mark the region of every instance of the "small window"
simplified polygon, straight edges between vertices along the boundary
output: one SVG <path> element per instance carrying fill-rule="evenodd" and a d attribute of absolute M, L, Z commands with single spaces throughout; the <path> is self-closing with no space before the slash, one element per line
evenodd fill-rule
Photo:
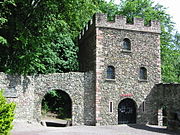
<path fill-rule="evenodd" d="M 131 51 L 131 43 L 129 39 L 127 38 L 126 37 L 123 41 L 123 50 Z"/>
<path fill-rule="evenodd" d="M 142 111 L 145 112 L 145 101 L 143 101 L 142 106 Z"/>
<path fill-rule="evenodd" d="M 113 110 L 113 102 L 109 102 L 109 112 L 111 112 L 112 114 Z"/>
<path fill-rule="evenodd" d="M 147 80 L 147 69 L 145 67 L 141 67 L 140 70 L 140 79 L 143 80 Z"/>
<path fill-rule="evenodd" d="M 115 68 L 112 66 L 108 66 L 107 71 L 107 79 L 115 79 Z"/>

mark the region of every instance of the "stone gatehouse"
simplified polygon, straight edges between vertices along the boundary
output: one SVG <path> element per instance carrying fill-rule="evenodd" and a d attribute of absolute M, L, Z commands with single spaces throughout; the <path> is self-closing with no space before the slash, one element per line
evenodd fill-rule
<path fill-rule="evenodd" d="M 158 119 L 157 104 L 160 101 L 154 102 L 160 94 L 153 95 L 152 93 L 157 90 L 164 91 L 158 87 L 161 82 L 161 72 L 160 49 L 160 23 L 157 21 L 151 21 L 150 26 L 145 26 L 143 20 L 139 18 L 134 18 L 134 24 L 127 24 L 125 16 L 116 16 L 114 21 L 108 21 L 106 15 L 102 14 L 95 14 L 92 19 L 83 30 L 79 37 L 79 52 L 80 72 L 66 73 L 58 73 L 45 75 L 29 76 L 10 76 L 0 72 L 0 88 L 5 88 L 5 95 L 9 100 L 17 103 L 16 116 L 16 120 L 32 120 L 41 121 L 41 103 L 45 94 L 52 89 L 65 91 L 68 94 L 72 101 L 72 125 L 112 125 L 126 123 L 149 123 L 158 124 Z M 172 86 L 171 88 L 172 92 L 176 87 Z"/>

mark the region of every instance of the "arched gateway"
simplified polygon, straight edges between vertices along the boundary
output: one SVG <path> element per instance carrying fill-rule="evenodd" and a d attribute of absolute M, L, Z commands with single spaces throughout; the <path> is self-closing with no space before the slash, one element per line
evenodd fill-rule
<path fill-rule="evenodd" d="M 118 108 L 118 124 L 129 124 L 136 123 L 136 105 L 135 101 L 129 98 L 127 98 L 123 100 L 119 103 Z"/>
<path fill-rule="evenodd" d="M 49 118 L 55 117 L 53 118 L 62 119 L 67 119 L 71 120 L 72 118 L 72 100 L 69 95 L 69 93 L 68 95 L 65 91 L 59 90 L 51 90 L 51 91 L 47 93 L 44 97 L 42 101 L 42 110 L 41 114 L 43 115 L 42 117 L 46 119 L 46 118 L 50 117 Z"/>
<path fill-rule="evenodd" d="M 92 89 L 93 89 L 92 85 L 87 85 L 87 78 L 90 82 L 92 79 L 92 74 L 90 73 L 62 73 L 60 74 L 38 75 L 35 79 L 35 92 L 34 105 L 35 103 L 34 117 L 36 120 L 41 121 L 41 104 L 44 97 L 49 91 L 54 90 L 61 90 L 68 95 L 72 102 L 72 125 L 84 125 L 82 124 L 90 125 L 95 122 L 94 121 L 94 111 L 91 106 L 95 106 L 93 100 L 94 96 L 92 93 Z M 88 115 L 91 114 L 90 116 Z"/>

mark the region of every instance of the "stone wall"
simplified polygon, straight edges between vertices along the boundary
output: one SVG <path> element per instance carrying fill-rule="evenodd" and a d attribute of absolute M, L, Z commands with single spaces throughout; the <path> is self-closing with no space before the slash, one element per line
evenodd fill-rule
<path fill-rule="evenodd" d="M 85 72 L 53 74 L 32 76 L 13 76 L 0 73 L 0 88 L 4 88 L 6 91 L 5 95 L 11 101 L 17 102 L 16 119 L 35 120 L 40 121 L 41 117 L 41 103 L 45 94 L 52 89 L 65 91 L 70 97 L 72 101 L 72 121 L 73 125 L 80 125 L 84 124 L 89 125 L 109 125 L 118 124 L 118 106 L 123 99 L 131 99 L 135 102 L 137 111 L 137 123 L 143 124 L 147 123 L 154 124 L 158 124 L 158 110 L 162 108 L 163 105 L 167 106 L 169 110 L 179 111 L 179 92 L 179 85 L 173 84 L 159 84 L 161 80 L 160 42 L 160 23 L 157 21 L 151 21 L 151 26 L 144 26 L 144 23 L 142 19 L 134 18 L 134 24 L 126 24 L 126 18 L 122 16 L 116 16 L 114 22 L 108 22 L 105 14 L 96 14 L 93 18 L 86 26 L 80 35 L 79 40 L 79 44 L 80 52 L 79 50 L 80 71 Z M 107 79 L 107 67 L 112 65 L 115 69 L 115 79 Z M 129 39 L 131 43 L 131 50 L 123 50 L 123 41 L 125 38 Z M 144 80 L 140 79 L 140 68 L 144 66 L 147 70 L 147 79 Z M 109 105 L 110 101 L 112 104 L 112 112 L 110 112 Z"/>
<path fill-rule="evenodd" d="M 9 101 L 13 101 L 17 104 L 16 115 L 16 120 L 22 120 L 31 121 L 35 120 L 40 122 L 41 118 L 41 103 L 43 98 L 48 91 L 53 90 L 62 90 L 66 92 L 70 97 L 72 101 L 72 124 L 75 125 L 84 125 L 82 124 L 92 125 L 95 123 L 94 120 L 94 97 L 93 74 L 89 72 L 89 73 L 78 73 L 73 72 L 75 73 L 60 73 L 44 75 L 32 76 L 25 76 L 27 77 L 19 76 L 15 76 L 7 75 L 3 73 L 0 73 L 0 89 L 5 89 L 5 95 L 8 99 Z"/>
<path fill-rule="evenodd" d="M 134 24 L 127 24 L 125 17 L 121 16 L 116 16 L 114 22 L 107 21 L 107 15 L 103 14 L 95 14 L 86 26 L 80 35 L 79 39 L 80 51 L 80 59 L 81 64 L 87 67 L 86 70 L 90 70 L 94 72 L 96 77 L 95 88 L 96 91 L 95 96 L 96 125 L 101 125 L 118 124 L 118 105 L 123 99 L 130 98 L 136 102 L 137 106 L 137 123 L 143 123 L 147 122 L 144 120 L 145 114 L 142 110 L 142 104 L 146 97 L 150 92 L 156 83 L 160 83 L 161 79 L 161 75 L 160 48 L 160 23 L 157 21 L 151 21 L 151 26 L 145 26 L 143 20 L 139 18 L 134 18 Z M 148 76 L 147 80 L 143 81 L 139 79 L 139 71 L 140 67 L 146 67 Z M 107 66 L 115 66 L 115 79 L 107 79 Z M 128 38 L 131 42 L 131 51 L 126 51 L 122 49 L 123 43 L 123 39 Z M 113 112 L 109 112 L 109 102 L 113 102 Z"/>
<path fill-rule="evenodd" d="M 87 27 L 85 27 L 85 28 L 86 32 L 82 34 L 84 35 L 79 39 L 79 44 L 78 42 L 79 48 L 79 58 L 78 56 L 80 65 L 79 68 L 80 66 L 80 71 L 84 71 L 85 72 L 90 71 L 94 71 L 95 69 L 96 53 L 96 36 L 95 25 L 93 24 L 91 24 L 91 26 L 89 21 L 89 28 L 90 29 L 86 30 Z"/>
<path fill-rule="evenodd" d="M 118 104 L 124 99 L 128 98 L 132 99 L 136 102 L 137 106 L 137 123 L 144 123 L 144 113 L 142 110 L 141 105 L 146 97 L 157 82 L 158 84 L 161 80 L 160 54 L 160 38 L 159 31 L 160 27 L 158 23 L 149 27 L 145 27 L 142 20 L 134 19 L 135 21 L 133 25 L 129 25 L 125 23 L 125 19 L 123 17 L 117 16 L 115 22 L 107 22 L 105 15 L 100 14 L 96 16 L 97 37 L 96 60 L 96 91 L 98 91 L 96 97 L 99 101 L 99 108 L 95 111 L 99 111 L 97 117 L 99 125 L 118 124 Z M 107 67 L 112 65 L 115 69 L 115 79 L 107 79 Z M 147 80 L 140 80 L 139 73 L 140 67 L 145 67 L 147 70 Z M 123 41 L 127 37 L 131 43 L 131 50 L 127 51 L 123 49 Z M 109 102 L 113 102 L 113 113 L 109 112 Z"/>
<path fill-rule="evenodd" d="M 105 28 L 119 29 L 126 30 L 139 31 L 144 32 L 161 33 L 160 24 L 160 22 L 155 20 L 152 20 L 148 26 L 145 26 L 143 18 L 134 18 L 133 20 L 133 24 L 131 24 L 127 23 L 127 20 L 125 16 L 123 16 L 119 15 L 115 16 L 115 20 L 113 21 L 108 21 L 107 16 L 106 14 L 96 14 L 95 19 L 95 21 L 96 27 Z"/>
<path fill-rule="evenodd" d="M 150 94 L 148 95 L 146 99 L 147 109 L 147 118 L 149 118 L 149 119 L 150 124 L 156 124 L 163 125 L 163 114 L 161 113 L 163 108 L 165 108 L 167 113 L 168 128 L 172 128 L 176 129 L 180 128 L 180 90 L 180 84 L 176 84 L 170 83 L 171 84 L 166 84 L 160 83 L 162 84 L 157 84 L 152 90 Z M 159 116 L 158 114 L 159 111 Z"/>
<path fill-rule="evenodd" d="M 96 74 L 99 75 L 96 83 L 101 91 L 100 98 L 101 96 L 101 111 L 102 123 L 111 124 L 117 124 L 117 114 L 118 107 L 119 102 L 124 98 L 128 98 L 120 95 L 132 95 L 127 97 L 134 100 L 137 103 L 138 109 L 140 105 L 144 100 L 144 99 L 149 93 L 156 83 L 159 83 L 161 79 L 160 61 L 159 42 L 159 34 L 153 34 L 149 33 L 128 31 L 102 28 L 99 28 L 99 33 L 101 33 L 101 39 L 97 39 L 102 46 L 99 52 L 98 51 L 97 59 L 99 58 L 101 62 L 97 61 L 97 70 Z M 124 38 L 127 38 L 131 40 L 131 46 L 132 44 L 131 52 L 124 52 L 122 48 L 122 43 Z M 115 79 L 111 80 L 107 79 L 107 66 L 115 66 Z M 147 80 L 144 81 L 139 79 L 139 73 L 140 67 L 146 67 L 148 76 Z M 114 101 L 114 113 L 109 114 L 108 109 L 109 101 Z M 140 112 L 138 114 L 138 124 L 142 120 Z M 100 48 L 100 44 L 98 47 Z"/>
<path fill-rule="evenodd" d="M 32 120 L 33 119 L 34 97 L 34 78 L 29 76 L 23 77 L 25 76 L 11 75 L 7 75 L 1 72 L 0 75 L 0 89 L 4 89 L 5 91 L 4 95 L 6 96 L 9 101 L 11 101 L 15 102 L 17 106 L 16 107 L 16 119 L 20 120 L 24 120 L 24 119 L 28 120 Z"/>

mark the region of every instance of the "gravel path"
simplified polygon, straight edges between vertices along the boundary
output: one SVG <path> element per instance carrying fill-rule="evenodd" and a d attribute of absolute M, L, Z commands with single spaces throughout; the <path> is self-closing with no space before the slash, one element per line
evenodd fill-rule
<path fill-rule="evenodd" d="M 33 126 L 31 124 L 27 125 L 24 125 L 23 123 L 22 127 L 15 127 L 12 132 L 12 135 L 180 135 L 180 134 L 167 131 L 165 128 L 156 126 L 134 125 L 122 125 L 104 126 L 81 126 L 63 127 L 44 127 L 39 125 Z"/>

